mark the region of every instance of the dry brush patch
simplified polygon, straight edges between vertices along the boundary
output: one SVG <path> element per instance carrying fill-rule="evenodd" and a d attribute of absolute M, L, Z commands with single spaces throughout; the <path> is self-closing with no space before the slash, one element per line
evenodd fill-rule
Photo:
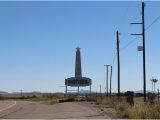
<path fill-rule="evenodd" d="M 118 109 L 118 112 L 117 113 L 119 117 L 124 118 L 139 119 L 159 119 L 160 117 L 160 105 L 139 105 L 141 106 L 131 107 L 126 107 L 128 108 L 120 107 L 124 109 Z"/>
<path fill-rule="evenodd" d="M 117 112 L 117 116 L 118 118 L 122 118 L 139 119 L 160 119 L 160 104 L 156 103 L 151 105 L 152 104 L 144 104 L 143 102 L 143 98 L 137 98 L 136 97 L 134 106 L 130 106 L 126 101 L 125 97 L 121 97 L 121 99 L 116 98 L 118 97 L 113 97 L 111 98 L 105 98 L 101 99 L 99 98 L 97 99 L 97 103 L 100 104 L 106 105 L 106 107 L 110 107 L 114 108 Z"/>

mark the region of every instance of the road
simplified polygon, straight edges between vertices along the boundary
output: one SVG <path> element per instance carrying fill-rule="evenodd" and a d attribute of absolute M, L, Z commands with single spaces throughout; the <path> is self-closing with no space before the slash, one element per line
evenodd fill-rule
<path fill-rule="evenodd" d="M 39 103 L 35 102 L 19 101 L 0 101 L 0 119 L 78 119 L 82 118 L 89 119 L 95 118 L 93 119 L 107 119 L 114 118 L 112 114 L 113 111 L 108 109 L 104 110 L 103 111 L 100 107 L 99 109 L 95 104 L 93 104 L 85 102 L 73 102 L 59 103 L 52 105 Z"/>

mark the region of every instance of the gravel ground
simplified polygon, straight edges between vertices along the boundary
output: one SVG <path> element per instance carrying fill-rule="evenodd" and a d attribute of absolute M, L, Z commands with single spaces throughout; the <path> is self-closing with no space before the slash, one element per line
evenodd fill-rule
<path fill-rule="evenodd" d="M 3 105 L 1 101 L 0 104 L 0 110 L 3 106 L 3 110 L 6 107 L 10 106 L 12 107 L 1 111 L 0 112 L 0 119 L 82 119 L 80 118 L 87 119 L 108 119 L 115 118 L 115 113 L 113 109 L 109 108 L 102 108 L 97 105 L 93 104 L 95 103 L 85 102 L 72 102 L 58 103 L 53 105 L 38 103 L 29 102 L 21 101 L 17 101 L 15 106 L 14 104 L 16 102 L 12 101 L 3 101 Z"/>

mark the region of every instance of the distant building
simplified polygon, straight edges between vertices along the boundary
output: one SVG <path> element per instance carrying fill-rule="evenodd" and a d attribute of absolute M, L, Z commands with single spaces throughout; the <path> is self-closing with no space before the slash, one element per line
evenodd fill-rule
<path fill-rule="evenodd" d="M 67 93 L 67 86 L 76 87 L 78 87 L 78 94 L 79 92 L 79 87 L 88 86 L 90 86 L 90 93 L 91 91 L 91 83 L 92 83 L 90 78 L 84 77 L 82 77 L 81 66 L 81 59 L 80 48 L 77 48 L 76 55 L 75 71 L 75 77 L 72 77 L 65 79 L 66 91 L 66 95 Z"/>

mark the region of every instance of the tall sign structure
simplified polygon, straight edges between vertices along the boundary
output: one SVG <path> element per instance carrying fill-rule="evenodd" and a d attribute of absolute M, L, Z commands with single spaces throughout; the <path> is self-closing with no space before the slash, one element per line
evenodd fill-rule
<path fill-rule="evenodd" d="M 81 65 L 81 59 L 80 48 L 77 48 L 76 54 L 76 58 L 75 71 L 75 78 L 80 79 L 82 78 Z"/>
<path fill-rule="evenodd" d="M 66 96 L 67 94 L 67 86 L 74 87 L 78 87 L 78 96 L 79 94 L 79 87 L 81 87 L 90 86 L 90 94 L 91 96 L 91 79 L 86 77 L 82 77 L 81 64 L 81 59 L 80 48 L 76 48 L 77 50 L 76 49 L 76 54 L 75 69 L 75 77 L 72 77 L 65 79 L 66 91 Z"/>

